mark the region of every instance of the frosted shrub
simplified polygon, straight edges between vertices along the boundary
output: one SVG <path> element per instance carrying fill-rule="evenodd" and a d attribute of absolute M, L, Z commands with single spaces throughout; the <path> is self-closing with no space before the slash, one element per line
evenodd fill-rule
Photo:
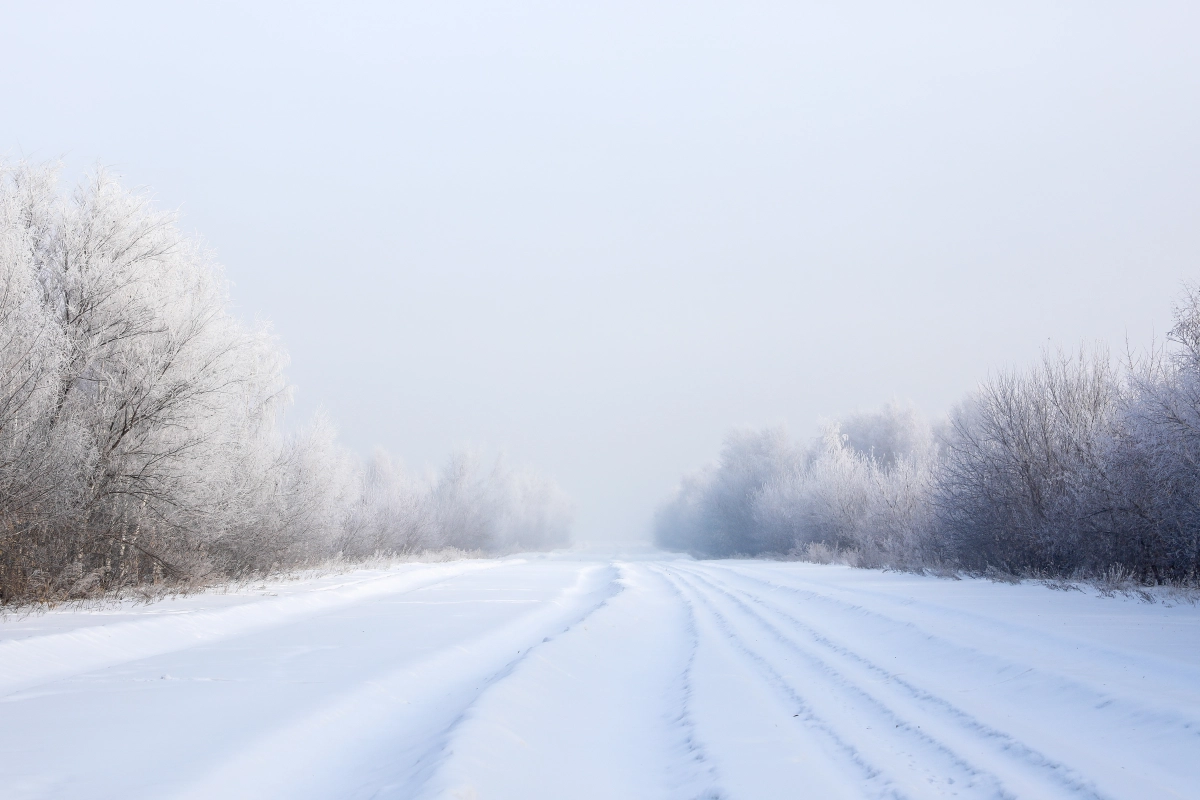
<path fill-rule="evenodd" d="M 476 454 L 460 453 L 453 457 L 434 485 L 431 494 L 436 545 L 489 552 L 500 552 L 524 549 L 543 549 L 566 544 L 571 513 L 569 502 L 555 484 L 528 472 L 510 469 L 501 458 L 490 470 L 484 471 Z"/>
<path fill-rule="evenodd" d="M 783 429 L 769 429 L 761 432 L 737 431 L 727 437 L 717 464 L 685 479 L 674 500 L 660 511 L 656 520 L 656 538 L 661 545 L 709 555 L 755 554 L 765 552 L 786 552 L 791 546 L 793 534 L 786 507 L 761 507 L 759 498 L 769 485 L 786 495 L 790 488 L 781 478 L 802 469 L 803 454 L 792 445 Z"/>
<path fill-rule="evenodd" d="M 496 478 L 500 481 L 503 501 L 496 547 L 512 550 L 542 550 L 567 545 L 573 512 L 570 500 L 556 483 L 528 470 L 501 467 Z"/>
<path fill-rule="evenodd" d="M 914 407 L 894 401 L 875 412 L 861 412 L 849 415 L 838 422 L 837 427 L 845 445 L 863 456 L 870 456 L 882 469 L 888 469 L 903 460 L 927 460 L 933 448 L 933 429 Z"/>
<path fill-rule="evenodd" d="M 856 551 L 861 562 L 880 565 L 908 565 L 923 559 L 928 548 L 928 495 L 936 454 L 931 427 L 910 407 L 892 403 L 875 413 L 860 413 L 848 417 L 847 422 L 829 426 L 813 448 L 806 480 L 810 488 L 806 508 L 810 520 L 804 541 L 820 542 L 839 549 Z"/>
<path fill-rule="evenodd" d="M 380 553 L 411 553 L 432 548 L 435 544 L 430 496 L 430 479 L 412 475 L 381 449 L 377 449 L 360 476 L 359 492 L 345 536 L 338 549 L 347 557 L 360 558 Z"/>
<path fill-rule="evenodd" d="M 379 450 L 360 476 L 359 493 L 339 549 L 347 556 L 360 557 L 381 553 L 404 553 L 443 548 L 490 553 L 548 549 L 568 544 L 572 512 L 569 500 L 553 482 L 527 470 L 512 469 L 500 458 L 490 470 L 483 469 L 479 455 L 469 452 L 456 453 L 438 475 L 414 476 Z"/>
<path fill-rule="evenodd" d="M 809 543 L 821 543 L 837 549 L 852 547 L 868 512 L 871 462 L 847 446 L 845 438 L 835 424 L 828 427 L 816 444 L 784 470 L 777 472 L 750 492 L 755 524 L 772 535 L 757 537 L 755 541 L 763 546 L 748 552 L 786 552 L 798 549 Z"/>
<path fill-rule="evenodd" d="M 935 502 L 948 555 L 963 567 L 982 570 L 991 565 L 1015 574 L 1036 572 L 1067 573 L 1086 565 L 1105 544 L 1110 523 L 1107 462 L 1116 431 L 1120 388 L 1104 350 L 1096 350 L 1075 356 L 1047 355 L 1037 369 L 1024 373 L 1003 373 L 987 383 L 952 415 L 937 483 Z"/>
<path fill-rule="evenodd" d="M 706 556 L 785 553 L 866 565 L 961 570 L 1003 576 L 1092 577 L 1121 572 L 1142 583 L 1194 583 L 1200 579 L 1200 292 L 1188 290 L 1165 346 L 1117 370 L 1103 348 L 1084 349 L 1075 354 L 1047 353 L 1034 369 L 1003 372 L 986 381 L 957 407 L 938 435 L 910 408 L 892 404 L 875 413 L 856 414 L 829 425 L 807 451 L 797 451 L 779 431 L 731 435 L 716 464 L 683 480 L 675 498 L 657 516 L 657 538 L 660 545 Z"/>
<path fill-rule="evenodd" d="M 900 457 L 889 467 L 872 469 L 872 489 L 869 522 L 861 531 L 855 546 L 864 563 L 904 568 L 938 565 L 942 560 L 936 540 L 930 495 L 938 463 L 935 448 L 931 439 L 922 444 L 926 448 Z"/>
<path fill-rule="evenodd" d="M 1133 571 L 1139 581 L 1154 583 L 1170 580 L 1194 583 L 1200 575 L 1200 295 L 1194 287 L 1186 292 L 1183 301 L 1176 309 L 1176 323 L 1169 335 L 1167 349 L 1153 352 L 1140 363 L 1131 364 L 1130 388 L 1120 410 L 1120 422 L 1107 469 L 1115 486 L 1111 499 L 1113 536 L 1101 568 L 1119 565 Z"/>
<path fill-rule="evenodd" d="M 859 414 L 850 418 L 849 434 L 837 423 L 831 423 L 807 450 L 792 444 L 782 429 L 731 434 L 716 465 L 685 479 L 673 501 L 659 511 L 656 534 L 659 544 L 708 556 L 803 553 L 816 544 L 829 551 L 855 550 L 883 563 L 911 563 L 925 544 L 928 482 L 934 449 L 932 434 L 927 424 L 911 409 L 892 404 L 876 414 Z"/>

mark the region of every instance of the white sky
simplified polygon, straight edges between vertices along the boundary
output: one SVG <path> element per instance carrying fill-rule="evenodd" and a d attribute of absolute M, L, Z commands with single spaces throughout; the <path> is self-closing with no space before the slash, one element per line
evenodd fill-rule
<path fill-rule="evenodd" d="M 100 160 L 154 192 L 217 250 L 233 281 L 240 313 L 270 319 L 291 353 L 300 417 L 322 405 L 361 453 L 379 444 L 414 466 L 440 461 L 456 446 L 473 442 L 551 472 L 577 500 L 579 538 L 638 538 L 680 475 L 712 457 L 729 426 L 783 423 L 806 435 L 820 417 L 907 397 L 930 414 L 941 414 L 993 368 L 1030 363 L 1047 343 L 1074 345 L 1085 339 L 1142 345 L 1166 329 L 1180 282 L 1200 278 L 1200 9 L 1194 2 L 854 3 L 457 2 L 428 3 L 24 3 L 5 6 L 0 54 L 0 155 L 65 160 L 72 175 Z"/>

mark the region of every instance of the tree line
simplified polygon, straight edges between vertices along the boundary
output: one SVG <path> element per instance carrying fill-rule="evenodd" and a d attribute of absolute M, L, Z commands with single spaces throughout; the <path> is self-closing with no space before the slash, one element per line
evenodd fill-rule
<path fill-rule="evenodd" d="M 296 567 L 336 556 L 352 557 L 450 547 L 489 552 L 558 546 L 567 540 L 571 505 L 552 481 L 500 462 L 488 468 L 470 454 L 457 454 L 439 474 L 413 475 L 379 452 L 364 464 L 339 445 L 330 423 L 319 418 L 300 433 L 285 434 L 279 422 L 292 397 L 285 375 L 286 355 L 267 327 L 247 325 L 231 313 L 228 285 L 210 250 L 180 231 L 175 215 L 155 209 L 144 193 L 128 190 L 102 169 L 68 191 L 61 190 L 56 165 L 0 163 L 0 603 L 79 597 L 152 582 L 184 585 Z"/>
<path fill-rule="evenodd" d="M 1118 576 L 1147 584 L 1194 584 L 1200 576 L 1200 293 L 1188 288 L 1175 311 L 1175 321 L 1166 341 L 1142 355 L 1114 360 L 1102 346 L 1046 353 L 1033 368 L 997 372 L 959 403 L 944 420 L 931 424 L 911 408 L 895 402 L 876 412 L 854 414 L 826 425 L 816 440 L 797 444 L 780 428 L 735 431 L 727 437 L 716 463 L 687 477 L 656 517 L 656 539 L 661 546 L 702 556 L 783 555 L 821 560 L 839 555 L 859 565 L 1059 578 Z"/>

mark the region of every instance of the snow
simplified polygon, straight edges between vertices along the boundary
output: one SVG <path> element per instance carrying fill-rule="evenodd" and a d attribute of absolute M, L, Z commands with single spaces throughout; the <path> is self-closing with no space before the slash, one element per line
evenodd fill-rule
<path fill-rule="evenodd" d="M 161 601 L 0 617 L 0 797 L 9 798 L 715 798 L 879 797 L 1180 798 L 1200 796 L 1200 607 L 1165 596 L 1158 601 L 978 580 L 953 580 L 810 564 L 757 561 L 696 561 L 654 553 L 566 553 L 368 570 Z"/>

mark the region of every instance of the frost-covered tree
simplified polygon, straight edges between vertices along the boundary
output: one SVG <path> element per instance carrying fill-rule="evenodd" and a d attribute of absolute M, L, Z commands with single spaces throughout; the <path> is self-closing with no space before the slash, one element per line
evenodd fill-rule
<path fill-rule="evenodd" d="M 207 251 L 179 233 L 171 216 L 153 210 L 144 196 L 126 190 L 102 170 L 68 196 L 58 194 L 52 168 L 19 165 L 8 168 L 3 190 L 6 293 L 0 311 L 0 331 L 19 363 L 5 372 L 17 380 L 3 412 L 7 429 L 36 444 L 23 448 L 27 455 L 49 461 L 52 488 L 31 516 L 29 503 L 11 522 L 15 545 L 6 551 L 8 568 L 47 585 L 86 572 L 96 580 L 117 584 L 184 570 L 193 552 L 234 524 L 249 494 L 266 490 L 263 444 L 286 390 L 282 377 L 283 355 L 265 331 L 247 328 L 229 313 L 226 285 Z M 9 472 L 34 477 L 40 473 L 24 465 Z"/>
<path fill-rule="evenodd" d="M 0 554 L 7 554 L 4 564 L 5 571 L 29 549 L 34 532 L 44 529 L 80 501 L 81 481 L 77 466 L 82 458 L 82 434 L 75 419 L 52 425 L 57 409 L 59 379 L 67 357 L 67 341 L 54 315 L 43 300 L 37 247 L 48 235 L 54 198 L 52 175 L 46 171 L 5 166 L 0 172 Z M 7 592 L 8 581 L 0 577 L 0 591 Z"/>
<path fill-rule="evenodd" d="M 61 597 L 151 581 L 185 582 L 273 570 L 312 562 L 338 553 L 405 552 L 443 545 L 491 551 L 564 543 L 570 513 L 560 491 L 546 480 L 500 467 L 483 474 L 470 459 L 454 461 L 435 482 L 411 480 L 380 457 L 364 468 L 338 444 L 332 426 L 322 418 L 293 436 L 280 433 L 279 417 L 291 398 L 284 376 L 285 354 L 265 327 L 247 325 L 231 313 L 227 281 L 204 245 L 180 232 L 173 215 L 155 210 L 145 194 L 128 190 L 102 169 L 68 194 L 58 189 L 56 168 L 21 163 L 0 167 L 0 600 Z"/>

